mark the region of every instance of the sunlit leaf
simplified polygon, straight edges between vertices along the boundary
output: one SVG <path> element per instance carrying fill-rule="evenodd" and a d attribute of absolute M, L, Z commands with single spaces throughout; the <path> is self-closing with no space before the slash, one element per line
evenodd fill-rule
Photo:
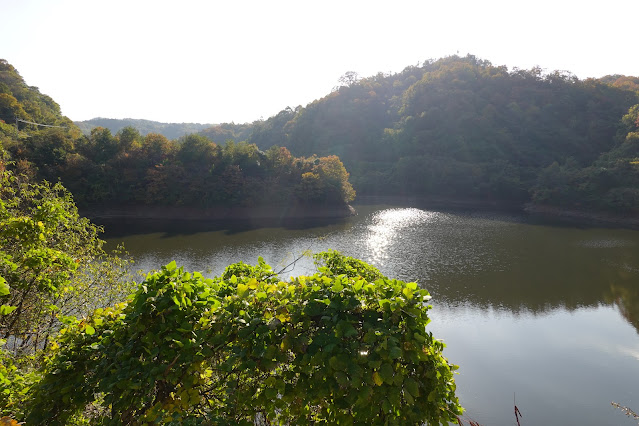
<path fill-rule="evenodd" d="M 0 308 L 0 315 L 7 315 L 11 313 L 17 309 L 17 306 L 1 305 Z"/>
<path fill-rule="evenodd" d="M 9 286 L 6 281 L 1 275 L 0 278 L 0 297 L 10 294 L 10 290 Z"/>

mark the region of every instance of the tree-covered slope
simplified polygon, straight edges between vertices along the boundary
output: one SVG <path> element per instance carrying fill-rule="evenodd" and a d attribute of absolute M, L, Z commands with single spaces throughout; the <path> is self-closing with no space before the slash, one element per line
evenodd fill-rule
<path fill-rule="evenodd" d="M 17 118 L 18 130 L 30 125 L 23 121 L 28 121 L 51 126 L 62 126 L 69 127 L 73 124 L 68 118 L 61 115 L 60 108 L 58 104 L 50 97 L 39 92 L 38 88 L 33 86 L 28 86 L 15 68 L 4 59 L 0 59 L 0 121 L 7 123 L 15 124 Z"/>
<path fill-rule="evenodd" d="M 618 127 L 615 146 L 609 151 L 604 152 L 592 163 L 582 167 L 574 161 L 567 161 L 562 164 L 555 162 L 543 169 L 539 175 L 538 181 L 532 193 L 534 201 L 539 204 L 546 204 L 564 207 L 572 207 L 614 211 L 622 213 L 635 212 L 639 209 L 639 105 L 634 105 L 622 118 Z"/>
<path fill-rule="evenodd" d="M 310 153 L 339 155 L 352 174 L 353 184 L 360 194 L 394 194 L 522 202 L 530 199 L 539 183 L 540 171 L 553 164 L 573 164 L 579 168 L 588 167 L 603 154 L 623 144 L 619 121 L 630 107 L 638 103 L 637 78 L 620 76 L 581 80 L 565 72 L 544 73 L 541 69 L 512 70 L 469 56 L 462 58 L 454 56 L 407 68 L 400 73 L 391 75 L 380 74 L 359 80 L 351 80 L 322 99 L 295 110 L 289 108 L 263 122 L 256 122 L 250 140 L 263 149 L 275 144 L 287 146 L 295 156 Z"/>

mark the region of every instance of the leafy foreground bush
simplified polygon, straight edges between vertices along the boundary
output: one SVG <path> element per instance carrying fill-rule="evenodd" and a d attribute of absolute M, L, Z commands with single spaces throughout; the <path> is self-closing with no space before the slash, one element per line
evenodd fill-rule
<path fill-rule="evenodd" d="M 0 339 L 7 341 L 0 350 L 15 357 L 33 354 L 46 345 L 62 326 L 61 321 L 70 316 L 86 316 L 98 307 L 109 306 L 131 293 L 136 288 L 127 283 L 133 278 L 129 268 L 130 262 L 118 256 L 122 251 L 107 252 L 104 248 L 105 242 L 99 238 L 102 229 L 79 215 L 71 194 L 62 185 L 32 182 L 28 177 L 15 174 L 5 169 L 0 151 Z"/>
<path fill-rule="evenodd" d="M 0 140 L 0 424 L 5 424 L 7 418 L 23 419 L 30 388 L 41 379 L 40 367 L 45 347 L 59 332 L 66 320 L 86 316 L 99 307 L 110 306 L 135 290 L 129 260 L 120 256 L 122 251 L 107 252 L 99 236 L 101 229 L 80 216 L 71 195 L 62 185 L 33 182 L 28 176 L 17 174 L 7 169 L 16 165 L 7 161 Z"/>
<path fill-rule="evenodd" d="M 257 421 L 272 424 L 435 424 L 453 422 L 462 410 L 455 395 L 454 369 L 442 355 L 443 344 L 426 331 L 429 294 L 412 283 L 388 279 L 366 263 L 331 252 L 317 254 L 318 272 L 312 276 L 301 276 L 282 282 L 261 258 L 255 267 L 240 263 L 229 266 L 221 277 L 207 280 L 198 273 L 186 273 L 173 262 L 147 277 L 129 301 L 110 309 L 101 310 L 61 331 L 41 382 L 36 386 L 27 424 L 64 424 L 81 412 L 94 412 L 91 423 L 116 424 L 174 423 L 187 424 L 252 424 Z"/>

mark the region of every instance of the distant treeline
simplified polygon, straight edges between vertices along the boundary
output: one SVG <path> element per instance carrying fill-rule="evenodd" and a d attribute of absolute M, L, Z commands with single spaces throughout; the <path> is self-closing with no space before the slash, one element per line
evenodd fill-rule
<path fill-rule="evenodd" d="M 187 123 L 164 123 L 150 120 L 126 118 L 126 119 L 95 118 L 88 120 L 74 122 L 85 135 L 89 135 L 94 128 L 101 127 L 109 129 L 111 133 L 115 134 L 126 127 L 134 127 L 143 137 L 150 133 L 155 133 L 160 134 L 170 139 L 175 139 L 193 133 L 199 132 L 214 126 L 213 124 Z"/>
<path fill-rule="evenodd" d="M 237 124 L 233 123 L 211 124 L 187 123 L 168 123 L 139 119 L 119 119 L 95 118 L 90 120 L 74 122 L 85 135 L 89 136 L 94 128 L 99 127 L 109 129 L 112 134 L 116 134 L 127 126 L 136 129 L 143 137 L 150 133 L 154 133 L 162 135 L 169 139 L 176 139 L 194 133 L 198 133 L 206 137 L 217 144 L 222 144 L 229 140 L 239 142 L 248 140 L 253 130 L 253 123 Z"/>
<path fill-rule="evenodd" d="M 133 128 L 127 127 L 114 136 L 105 128 L 95 128 L 89 137 L 73 139 L 62 129 L 50 129 L 35 131 L 26 139 L 9 140 L 4 146 L 17 163 L 18 172 L 52 181 L 60 179 L 72 193 L 80 206 L 141 204 L 204 207 L 221 206 L 245 206 L 298 204 L 303 205 L 323 204 L 342 205 L 354 199 L 354 192 L 348 180 L 348 174 L 337 156 L 294 158 L 286 148 L 272 147 L 264 152 L 251 143 L 230 141 L 223 145 L 218 145 L 202 136 L 194 134 L 172 141 L 159 134 L 149 134 L 143 137 Z"/>

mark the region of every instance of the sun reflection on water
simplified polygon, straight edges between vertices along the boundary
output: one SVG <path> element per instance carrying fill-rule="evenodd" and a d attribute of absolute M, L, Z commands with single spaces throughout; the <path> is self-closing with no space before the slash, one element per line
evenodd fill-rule
<path fill-rule="evenodd" d="M 366 245 L 369 251 L 372 255 L 373 262 L 380 262 L 388 258 L 389 254 L 388 248 L 391 244 L 404 238 L 406 229 L 411 227 L 420 226 L 432 222 L 438 213 L 425 211 L 415 208 L 395 208 L 378 211 L 374 214 L 371 223 L 368 227 L 366 234 Z"/>

